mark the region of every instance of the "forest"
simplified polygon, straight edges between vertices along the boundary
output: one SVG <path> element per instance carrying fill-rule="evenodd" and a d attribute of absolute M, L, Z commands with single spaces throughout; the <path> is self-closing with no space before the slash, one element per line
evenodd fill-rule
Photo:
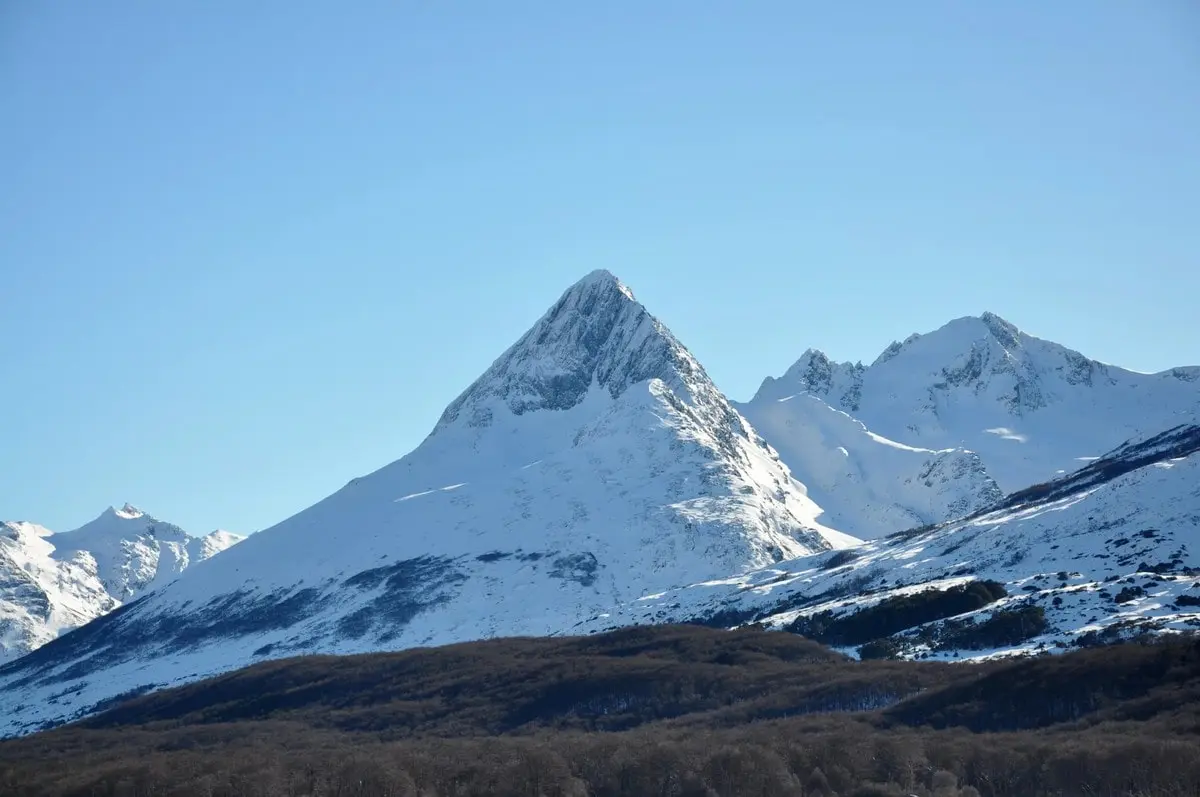
<path fill-rule="evenodd" d="M 0 743 L 0 795 L 275 797 L 279 796 L 438 797 L 445 795 L 644 795 L 714 797 L 721 795 L 878 796 L 1184 795 L 1200 793 L 1200 641 L 1192 636 L 1150 639 L 1051 655 L 968 664 L 926 661 L 852 660 L 797 634 L 749 628 L 731 631 L 695 626 L 645 626 L 586 637 L 496 639 L 437 648 L 355 656 L 308 656 L 267 662 L 197 683 L 137 697 L 80 723 Z"/>

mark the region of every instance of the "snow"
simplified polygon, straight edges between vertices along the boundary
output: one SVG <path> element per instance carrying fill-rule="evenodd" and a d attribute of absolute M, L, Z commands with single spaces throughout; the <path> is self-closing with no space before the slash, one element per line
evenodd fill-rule
<path fill-rule="evenodd" d="M 624 624 L 696 619 L 722 609 L 751 610 L 775 628 L 815 611 L 845 612 L 896 595 L 989 577 L 1007 583 L 1010 597 L 972 616 L 1031 600 L 1045 607 L 1054 629 L 1042 639 L 967 656 L 1007 656 L 1068 644 L 1089 629 L 1121 634 L 1138 625 L 1167 633 L 1200 622 L 1171 601 L 1193 585 L 1200 495 L 1196 453 L 1172 451 L 1146 462 L 1145 449 L 1120 443 L 1195 419 L 1200 398 L 1200 369 L 1184 368 L 1147 376 L 1096 363 L 1066 348 L 1030 337 L 990 312 L 890 345 L 872 365 L 836 363 L 812 348 L 779 379 L 768 378 L 751 402 L 735 406 L 716 389 L 699 363 L 614 275 L 601 269 L 583 277 L 451 404 L 415 451 L 197 566 L 196 559 L 233 539 L 210 535 L 202 545 L 127 505 L 68 535 L 47 536 L 28 524 L 2 527 L 0 572 L 17 574 L 5 587 L 30 619 L 38 612 L 46 581 L 69 565 L 72 593 L 50 596 L 48 617 L 1 627 L 42 628 L 43 643 L 115 592 L 145 597 L 0 669 L 0 733 L 18 733 L 85 714 L 115 695 L 189 681 L 282 655 L 390 650 L 497 636 L 589 632 Z M 1088 471 L 1087 457 L 1113 448 L 1107 459 L 1137 465 L 1109 482 Z M 1146 592 L 1116 607 L 1102 594 L 1114 578 L 1142 586 Z M 1003 495 L 1070 470 L 1050 490 L 1015 503 Z M 1173 572 L 1155 576 L 1135 572 L 1143 560 Z M 908 655 L 950 656 L 912 643 Z"/>
<path fill-rule="evenodd" d="M 587 632 L 628 624 L 690 620 L 721 610 L 746 610 L 768 626 L 783 627 L 801 615 L 855 611 L 887 598 L 927 589 L 942 589 L 974 579 L 992 579 L 1005 584 L 1010 597 L 957 619 L 984 619 L 996 610 L 1031 603 L 1046 610 L 1049 632 L 1026 642 L 987 651 L 931 651 L 914 640 L 907 655 L 934 658 L 979 659 L 1067 648 L 1089 631 L 1108 632 L 1111 638 L 1148 630 L 1167 633 L 1200 627 L 1200 612 L 1171 605 L 1182 594 L 1200 595 L 1200 452 L 1167 460 L 1173 466 L 1165 470 L 1152 461 L 1107 482 L 1093 485 L 1072 475 L 1063 478 L 1063 494 L 1000 508 L 918 533 L 912 532 L 867 542 L 853 550 L 856 556 L 838 568 L 827 568 L 825 555 L 802 557 L 728 579 L 714 580 L 647 596 L 580 625 Z M 1118 605 L 1113 600 L 1123 587 L 1139 587 L 1146 592 Z M 1189 436 L 1193 452 L 1200 447 L 1200 427 L 1193 426 L 1171 439 Z M 1108 460 L 1120 459 L 1119 449 Z"/>
<path fill-rule="evenodd" d="M 902 444 L 875 433 L 845 411 L 835 409 L 816 396 L 805 392 L 784 403 L 767 394 L 736 407 L 774 448 L 798 480 L 805 484 L 809 498 L 822 508 L 821 522 L 861 538 L 874 538 L 903 529 L 964 515 L 995 502 L 1003 495 L 974 453 L 954 448 L 938 450 Z"/>
<path fill-rule="evenodd" d="M 834 362 L 811 348 L 779 379 L 767 379 L 748 407 L 785 395 L 808 393 L 862 422 L 871 432 L 898 443 L 927 449 L 965 449 L 977 453 L 987 473 L 1006 493 L 1051 478 L 1060 470 L 1074 470 L 1079 458 L 1110 449 L 1129 439 L 1147 435 L 1200 418 L 1200 368 L 1187 367 L 1146 375 L 1098 362 L 1063 346 L 1028 335 L 992 312 L 953 320 L 936 331 L 891 344 L 871 366 Z M 786 442 L 760 428 L 771 444 L 782 451 Z M 789 462 L 801 480 L 807 480 L 803 466 Z"/>
<path fill-rule="evenodd" d="M 583 618 L 643 596 L 651 583 L 661 590 L 767 566 L 773 562 L 860 544 L 859 540 L 818 520 L 822 512 L 773 451 L 718 391 L 694 357 L 608 272 L 594 272 L 567 291 L 532 328 L 449 406 L 431 433 L 413 452 L 180 576 L 106 623 L 94 636 L 70 635 L 19 663 L 38 682 L 17 698 L 6 698 L 3 683 L 17 672 L 0 673 L 0 712 L 14 729 L 65 717 L 130 689 L 191 679 L 271 657 L 318 651 L 340 653 L 430 645 L 493 636 L 562 633 Z"/>
<path fill-rule="evenodd" d="M 242 540 L 240 536 L 221 530 L 202 537 L 192 537 L 177 526 L 159 520 L 126 503 L 121 509 L 110 508 L 81 528 L 57 534 L 29 522 L 0 523 L 0 662 L 22 655 L 150 590 L 175 578 L 190 564 L 203 561 Z"/>

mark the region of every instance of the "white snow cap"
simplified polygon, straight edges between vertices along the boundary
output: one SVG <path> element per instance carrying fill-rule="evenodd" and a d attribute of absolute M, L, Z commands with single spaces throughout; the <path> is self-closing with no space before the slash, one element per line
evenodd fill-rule
<path fill-rule="evenodd" d="M 143 516 L 144 514 L 140 509 L 126 501 L 120 510 L 110 506 L 109 511 L 118 517 L 129 519 L 135 519 Z"/>

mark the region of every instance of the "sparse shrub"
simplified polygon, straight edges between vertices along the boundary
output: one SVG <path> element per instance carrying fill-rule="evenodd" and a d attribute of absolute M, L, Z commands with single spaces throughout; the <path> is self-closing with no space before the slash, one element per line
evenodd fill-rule
<path fill-rule="evenodd" d="M 831 570 L 848 564 L 859 558 L 859 554 L 851 549 L 844 549 L 836 552 L 825 561 L 822 566 L 821 570 Z"/>
<path fill-rule="evenodd" d="M 1119 604 L 1130 602 L 1138 598 L 1146 596 L 1145 589 L 1140 586 L 1129 586 L 1121 589 L 1114 598 L 1115 602 Z"/>
<path fill-rule="evenodd" d="M 1048 625 L 1043 607 L 1034 605 L 1026 605 L 1011 609 L 998 610 L 985 620 L 975 623 L 966 621 L 957 623 L 946 622 L 938 636 L 937 648 L 942 649 L 957 649 L 980 650 L 1018 644 L 1046 632 Z"/>
<path fill-rule="evenodd" d="M 993 581 L 974 581 L 945 590 L 926 590 L 911 594 L 887 598 L 872 606 L 838 617 L 829 612 L 800 617 L 788 626 L 788 630 L 826 644 L 845 646 L 861 645 L 916 626 L 982 608 L 1006 596 L 1007 592 L 1001 583 Z"/>

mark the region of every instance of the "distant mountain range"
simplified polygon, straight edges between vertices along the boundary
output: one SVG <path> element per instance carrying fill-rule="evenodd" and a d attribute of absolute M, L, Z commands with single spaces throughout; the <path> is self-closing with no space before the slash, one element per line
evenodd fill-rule
<path fill-rule="evenodd" d="M 594 272 L 573 286 L 447 410 L 415 451 L 172 580 L 114 578 L 109 553 L 94 554 L 96 578 L 113 601 L 144 595 L 0 669 L 0 731 L 17 734 L 93 711 L 115 698 L 295 653 L 389 650 L 504 635 L 546 635 L 663 620 L 792 628 L 840 647 L 901 656 L 977 656 L 1070 645 L 1087 635 L 1185 627 L 1195 620 L 1190 597 L 1200 503 L 1194 460 L 1200 368 L 1142 375 L 1098 363 L 1059 345 L 1032 338 L 989 312 L 892 345 L 870 366 L 833 363 L 813 349 L 743 405 L 724 398 L 686 348 L 609 272 Z M 1034 493 L 1013 492 L 1050 481 Z"/>
<path fill-rule="evenodd" d="M 109 508 L 91 522 L 75 530 L 58 534 L 30 522 L 0 522 L 0 662 L 22 655 L 69 630 L 89 622 L 141 594 L 170 581 L 190 566 L 205 560 L 239 542 L 242 536 L 219 530 L 197 538 L 128 504 L 121 509 Z"/>

